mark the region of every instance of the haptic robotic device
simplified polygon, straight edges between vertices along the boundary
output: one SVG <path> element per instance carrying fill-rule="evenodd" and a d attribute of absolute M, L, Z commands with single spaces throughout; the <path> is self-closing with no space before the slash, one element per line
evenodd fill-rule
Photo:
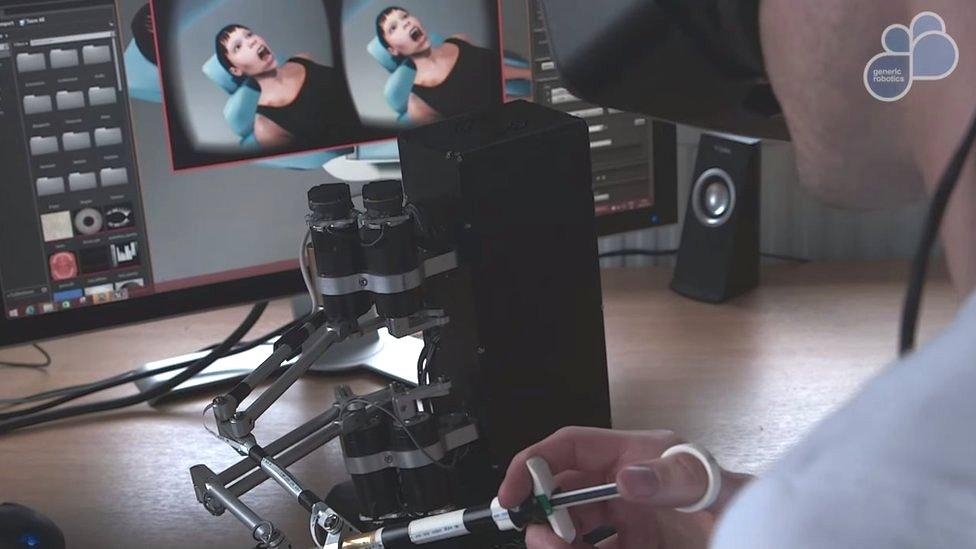
<path fill-rule="evenodd" d="M 364 212 L 355 209 L 345 184 L 322 185 L 309 191 L 309 225 L 316 274 L 314 285 L 324 305 L 276 344 L 275 352 L 232 390 L 211 402 L 206 414 L 214 434 L 245 458 L 219 474 L 201 464 L 190 469 L 197 499 L 215 516 L 228 511 L 245 525 L 260 547 L 288 547 L 286 535 L 245 504 L 240 497 L 270 478 L 307 511 L 315 543 L 331 549 L 398 547 L 498 547 L 518 539 L 512 532 L 529 521 L 559 522 L 560 513 L 553 507 L 551 478 L 544 463 L 534 463 L 537 496 L 513 512 L 501 509 L 493 498 L 513 454 L 566 425 L 611 426 L 587 125 L 579 119 L 529 103 L 517 102 L 406 132 L 399 139 L 403 181 L 377 181 L 363 187 Z M 370 394 L 358 395 L 344 387 L 336 391 L 336 402 L 319 415 L 273 442 L 261 444 L 253 434 L 258 419 L 333 345 L 354 335 L 382 329 L 399 338 L 423 334 L 424 346 L 417 361 L 419 383 L 415 386 L 394 383 Z M 349 479 L 326 479 L 333 487 L 326 499 L 319 498 L 308 480 L 295 478 L 286 468 L 334 439 L 339 439 Z M 556 506 L 576 504 L 616 494 L 611 485 L 555 502 Z M 288 360 L 295 360 L 268 388 L 251 398 L 257 387 Z"/>

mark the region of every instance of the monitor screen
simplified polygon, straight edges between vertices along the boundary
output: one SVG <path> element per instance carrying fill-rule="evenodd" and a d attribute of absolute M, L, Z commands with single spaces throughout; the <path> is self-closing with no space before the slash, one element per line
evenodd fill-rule
<path fill-rule="evenodd" d="M 296 260 L 304 231 L 308 188 L 345 177 L 345 167 L 366 165 L 396 172 L 396 143 L 388 141 L 355 148 L 302 149 L 300 154 L 253 152 L 263 158 L 242 160 L 240 146 L 230 155 L 220 148 L 235 143 L 235 99 L 203 73 L 207 50 L 186 65 L 187 81 L 173 86 L 200 86 L 182 106 L 205 123 L 199 126 L 207 146 L 182 170 L 171 130 L 176 116 L 165 105 L 176 95 L 166 83 L 168 48 L 146 0 L 0 0 L 0 188 L 0 346 L 199 310 L 300 293 L 304 288 Z M 469 47 L 501 50 L 501 61 L 481 70 L 489 80 L 501 76 L 505 97 L 530 99 L 583 116 L 590 124 L 598 221 L 602 233 L 672 223 L 676 217 L 673 127 L 660 127 L 640 116 L 610 111 L 582 103 L 561 87 L 546 51 L 545 30 L 537 16 L 534 1 L 402 0 L 391 20 L 408 28 L 406 39 L 416 42 L 415 25 L 453 54 Z M 377 22 L 388 4 L 371 0 L 270 2 L 266 0 L 174 0 L 160 3 L 156 10 L 205 26 L 212 51 L 224 26 L 239 24 L 253 30 L 239 36 L 274 50 L 276 60 L 298 58 L 298 72 L 308 76 L 319 69 L 303 62 L 342 69 L 356 115 L 389 135 L 401 124 L 423 123 L 468 107 L 436 92 L 422 67 L 404 77 L 375 47 Z M 280 22 L 254 11 L 255 5 L 274 6 Z M 203 30 L 184 35 L 189 46 Z M 314 26 L 316 32 L 282 32 Z M 477 66 L 466 61 L 461 72 Z"/>
<path fill-rule="evenodd" d="M 528 0 L 526 8 L 531 27 L 528 49 L 531 53 L 534 88 L 533 95 L 534 101 L 584 119 L 589 126 L 598 233 L 604 235 L 677 223 L 677 174 L 676 127 L 672 124 L 653 120 L 646 116 L 604 107 L 582 101 L 568 90 L 560 76 L 552 56 L 541 1 Z"/>
<path fill-rule="evenodd" d="M 199 0 L 156 0 L 152 2 L 168 132 L 174 168 L 183 169 L 304 151 L 327 150 L 394 137 L 397 129 L 497 104 L 502 101 L 501 56 L 497 0 L 410 0 L 393 5 L 389 0 L 292 0 L 271 4 L 266 0 L 203 2 Z"/>

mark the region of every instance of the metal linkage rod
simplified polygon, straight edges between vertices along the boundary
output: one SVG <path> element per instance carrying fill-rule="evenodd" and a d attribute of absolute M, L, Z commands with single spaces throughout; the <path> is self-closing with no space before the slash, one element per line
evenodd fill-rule
<path fill-rule="evenodd" d="M 321 429 L 287 450 L 276 455 L 275 461 L 282 467 L 287 467 L 297 462 L 339 436 L 341 429 L 340 425 L 334 424 Z M 234 495 L 243 495 L 266 481 L 269 477 L 265 471 L 260 469 L 254 470 L 236 482 L 227 487 Z M 247 462 L 253 467 L 254 463 L 248 458 Z"/>
<path fill-rule="evenodd" d="M 316 333 L 319 328 L 325 324 L 326 320 L 324 312 L 320 310 L 312 315 L 309 319 L 298 328 L 290 331 L 282 336 L 275 344 L 275 352 L 273 356 L 280 356 L 285 353 L 285 357 L 282 362 L 291 358 L 301 351 L 306 341 Z M 238 403 L 243 402 L 257 386 L 268 378 L 277 369 L 266 362 L 246 376 L 229 394 L 235 397 Z"/>
<path fill-rule="evenodd" d="M 330 428 L 320 432 L 340 419 L 341 405 L 338 401 L 329 409 L 263 447 L 270 455 L 283 457 L 296 455 L 294 446 L 308 447 L 316 441 L 325 438 L 325 431 L 331 435 L 315 447 L 321 447 L 336 436 Z M 246 458 L 226 469 L 218 475 L 221 482 L 227 485 L 254 471 L 258 466 L 252 459 Z M 449 385 L 441 383 L 435 385 L 411 390 L 410 394 L 419 399 L 446 394 Z M 377 404 L 389 401 L 392 397 L 389 386 L 366 395 L 354 397 L 358 400 L 363 400 Z M 268 478 L 263 472 L 257 471 L 247 483 L 258 483 L 237 493 L 242 494 Z M 284 465 L 290 465 L 310 453 L 314 447 Z M 307 441 L 310 437 L 314 437 L 314 441 Z M 241 488 L 248 484 L 241 484 Z"/>
<path fill-rule="evenodd" d="M 254 443 L 248 450 L 248 456 L 260 465 L 260 469 L 296 499 L 308 512 L 312 512 L 313 507 L 323 501 L 311 490 L 304 487 L 294 475 L 289 472 L 260 446 Z"/>
<path fill-rule="evenodd" d="M 336 421 L 339 416 L 338 406 L 334 406 L 265 446 L 265 450 L 272 455 L 277 455 L 303 441 L 321 429 Z M 257 468 L 257 464 L 251 459 L 243 459 L 225 470 L 218 475 L 222 483 L 226 485 L 236 480 Z"/>
<path fill-rule="evenodd" d="M 283 374 L 242 413 L 238 413 L 232 421 L 235 425 L 230 430 L 240 439 L 250 434 L 257 419 L 272 405 L 301 377 L 308 371 L 318 358 L 334 344 L 340 342 L 350 335 L 343 327 L 325 325 L 316 330 L 308 339 L 307 343 L 302 346 L 302 357 Z M 382 319 L 376 318 L 362 324 L 358 328 L 358 332 L 364 334 L 374 332 L 384 326 Z"/>
<path fill-rule="evenodd" d="M 290 367 L 243 412 L 238 412 L 224 424 L 219 425 L 225 433 L 235 440 L 240 440 L 250 435 L 254 428 L 256 421 L 302 376 L 306 373 L 320 356 L 334 344 L 340 340 L 338 331 L 330 326 L 323 326 L 310 338 L 308 343 L 303 347 L 303 353 L 300 359 Z"/>
<path fill-rule="evenodd" d="M 260 547 L 272 548 L 285 547 L 290 547 L 287 538 L 269 521 L 262 518 L 228 490 L 208 468 L 198 465 L 191 469 L 195 488 L 198 498 L 211 513 L 218 515 L 227 510 L 250 530 L 252 537 L 261 544 Z"/>
<path fill-rule="evenodd" d="M 280 346 L 275 348 L 272 354 L 256 368 L 252 371 L 230 391 L 215 400 L 215 410 L 218 420 L 229 420 L 237 410 L 238 406 L 248 397 L 257 385 L 264 381 L 284 363 L 293 356 L 294 350 L 289 346 Z"/>
<path fill-rule="evenodd" d="M 315 333 L 326 321 L 325 313 L 320 310 L 309 317 L 304 323 L 291 329 L 275 342 L 273 354 L 251 372 L 229 392 L 214 399 L 212 407 L 214 416 L 219 425 L 224 423 L 231 419 L 236 413 L 240 404 L 250 395 L 257 386 L 273 374 L 286 361 L 292 358 L 300 352 L 305 341 Z"/>

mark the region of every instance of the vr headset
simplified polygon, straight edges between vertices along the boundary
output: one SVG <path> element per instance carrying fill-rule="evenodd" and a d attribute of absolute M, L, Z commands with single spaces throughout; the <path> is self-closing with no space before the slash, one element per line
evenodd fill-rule
<path fill-rule="evenodd" d="M 789 139 L 789 134 L 779 105 L 766 78 L 759 34 L 759 0 L 541 0 L 549 31 L 551 53 L 567 86 L 578 96 L 599 104 L 671 121 L 756 137 Z"/>
<path fill-rule="evenodd" d="M 540 0 L 549 32 L 551 53 L 568 88 L 577 96 L 597 104 L 645 114 L 652 117 L 705 128 L 761 138 L 789 139 L 789 132 L 780 107 L 766 77 L 760 37 L 759 10 L 761 0 Z M 900 349 L 904 355 L 914 350 L 923 287 L 931 254 L 948 204 L 976 140 L 975 118 L 945 171 L 934 194 L 913 265 L 902 314 Z"/>

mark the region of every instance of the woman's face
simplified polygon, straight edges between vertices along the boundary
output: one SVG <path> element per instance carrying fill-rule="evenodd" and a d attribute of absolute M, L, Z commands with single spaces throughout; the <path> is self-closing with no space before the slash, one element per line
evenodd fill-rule
<path fill-rule="evenodd" d="M 278 63 L 272 51 L 264 39 L 249 29 L 240 28 L 233 30 L 224 44 L 228 53 L 227 57 L 232 66 L 230 72 L 236 76 L 253 76 L 268 72 L 277 68 Z"/>
<path fill-rule="evenodd" d="M 408 57 L 428 50 L 431 46 L 427 33 L 420 21 L 414 16 L 403 10 L 395 10 L 387 15 L 381 25 L 385 39 L 389 45 L 389 52 L 396 56 Z"/>

